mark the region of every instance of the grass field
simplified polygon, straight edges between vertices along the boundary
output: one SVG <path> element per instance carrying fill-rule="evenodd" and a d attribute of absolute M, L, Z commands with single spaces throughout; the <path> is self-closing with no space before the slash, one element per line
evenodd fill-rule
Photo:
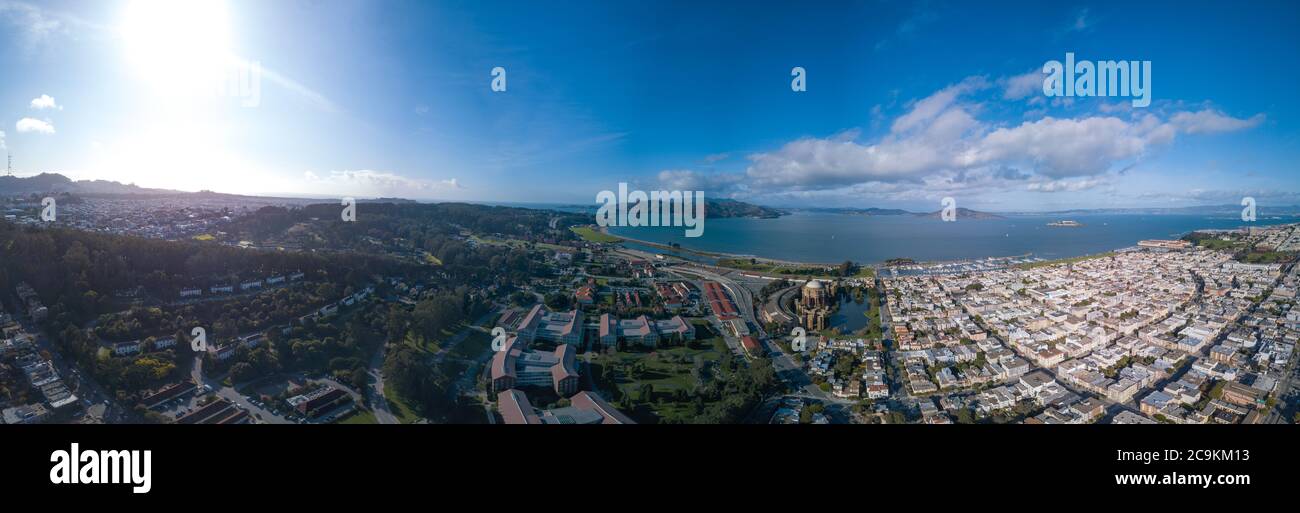
<path fill-rule="evenodd" d="M 396 392 L 392 389 L 390 384 L 385 383 L 384 394 L 390 407 L 390 411 L 398 418 L 401 423 L 406 424 L 417 422 L 421 417 L 404 403 Z"/>
<path fill-rule="evenodd" d="M 680 410 L 693 409 L 691 402 L 679 404 L 672 400 L 672 395 L 677 389 L 689 390 L 696 384 L 692 371 L 696 357 L 700 357 L 714 373 L 714 368 L 726 349 L 720 338 L 700 341 L 699 349 L 677 347 L 650 352 L 621 352 L 608 355 L 592 355 L 591 372 L 603 391 L 617 386 L 621 394 L 628 394 L 639 399 L 641 386 L 651 384 L 654 390 L 654 400 L 649 402 L 638 402 L 634 412 L 627 413 L 643 420 L 655 420 Z M 644 362 L 644 370 L 638 377 L 630 367 L 638 362 Z M 604 380 L 604 370 L 608 366 L 611 370 L 611 381 Z"/>
<path fill-rule="evenodd" d="M 1290 261 L 1295 255 L 1294 253 L 1267 251 L 1254 251 L 1246 254 L 1242 259 L 1242 262 L 1254 264 L 1266 264 L 1286 262 Z"/>
<path fill-rule="evenodd" d="M 867 338 L 874 341 L 880 341 L 882 338 L 882 330 L 880 316 L 880 304 L 878 290 L 874 286 L 866 288 L 866 292 L 869 302 L 869 308 L 865 315 L 869 318 L 869 322 L 867 332 Z"/>
<path fill-rule="evenodd" d="M 377 424 L 378 422 L 373 413 L 369 411 L 359 411 L 341 421 L 337 422 L 339 424 Z"/>
<path fill-rule="evenodd" d="M 536 248 L 545 249 L 553 251 L 572 251 L 574 248 L 559 245 L 539 242 L 529 242 L 516 239 L 503 239 L 492 237 L 487 237 L 476 235 L 471 235 L 470 238 L 480 244 L 496 246 L 504 246 L 514 248 L 524 248 L 530 246 Z"/>
<path fill-rule="evenodd" d="M 1214 250 L 1235 249 L 1245 246 L 1245 243 L 1229 240 L 1225 240 L 1217 238 L 1206 238 L 1196 242 L 1199 246 Z"/>
<path fill-rule="evenodd" d="M 477 358 L 490 349 L 492 338 L 490 334 L 476 330 L 472 330 L 468 336 L 457 345 L 449 351 L 449 355 L 456 358 L 471 359 Z"/>
<path fill-rule="evenodd" d="M 741 270 L 780 275 L 795 278 L 839 278 L 838 268 L 828 269 L 820 266 L 808 267 L 798 267 L 790 265 L 761 261 L 752 262 L 748 259 L 732 258 L 718 259 L 718 266 Z M 860 278 L 870 278 L 874 276 L 874 269 L 866 266 L 859 266 L 854 276 Z"/>
<path fill-rule="evenodd" d="M 437 340 L 433 340 L 423 337 L 417 337 L 413 331 L 406 334 L 401 343 L 423 353 L 431 354 L 437 351 L 439 347 Z"/>
<path fill-rule="evenodd" d="M 614 243 L 621 242 L 623 239 L 599 231 L 589 226 L 576 226 L 570 228 L 573 232 L 589 242 L 598 243 Z"/>

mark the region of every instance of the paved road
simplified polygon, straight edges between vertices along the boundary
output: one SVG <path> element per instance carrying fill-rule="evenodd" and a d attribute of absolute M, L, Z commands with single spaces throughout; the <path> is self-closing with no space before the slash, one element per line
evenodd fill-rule
<path fill-rule="evenodd" d="M 825 393 L 813 383 L 812 379 L 801 366 L 774 341 L 767 338 L 761 324 L 756 321 L 754 314 L 752 292 L 746 287 L 739 285 L 729 278 L 711 271 L 692 266 L 687 268 L 678 267 L 673 270 L 715 281 L 724 287 L 733 297 L 746 320 L 754 325 L 767 349 L 775 371 L 779 379 L 786 383 L 792 392 L 809 396 L 818 400 L 836 403 L 846 403 L 851 401 L 836 398 Z"/>
<path fill-rule="evenodd" d="M 90 407 L 97 404 L 106 406 L 101 420 L 106 423 L 135 422 L 135 416 L 131 411 L 116 404 L 115 398 L 99 385 L 89 373 L 82 373 L 80 369 L 66 361 L 45 332 L 24 316 L 15 317 L 22 329 L 35 338 L 36 347 L 50 354 L 55 369 L 66 385 L 76 384 L 76 389 L 73 393 L 78 397 L 85 409 L 89 412 Z M 95 320 L 85 330 L 90 330 L 90 336 L 94 336 L 93 331 Z"/>
<path fill-rule="evenodd" d="M 377 350 L 370 360 L 367 372 L 371 379 L 367 389 L 370 406 L 379 424 L 396 424 L 400 423 L 399 419 L 392 413 L 384 392 L 384 385 L 382 367 L 385 357 L 388 343 L 385 343 Z"/>
<path fill-rule="evenodd" d="M 219 381 L 204 376 L 202 368 L 203 364 L 202 354 L 196 354 L 191 372 L 191 378 L 198 385 L 209 385 L 218 396 L 228 400 L 242 408 L 261 422 L 269 424 L 293 424 L 293 422 L 283 417 L 276 415 L 269 410 L 254 405 L 242 394 L 233 387 L 224 385 Z"/>

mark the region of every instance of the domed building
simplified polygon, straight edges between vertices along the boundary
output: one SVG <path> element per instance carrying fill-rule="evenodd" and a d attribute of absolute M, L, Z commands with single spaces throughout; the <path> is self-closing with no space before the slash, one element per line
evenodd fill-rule
<path fill-rule="evenodd" d="M 798 308 L 803 325 L 807 330 L 819 331 L 827 328 L 829 319 L 835 305 L 835 284 L 828 286 L 820 280 L 810 279 L 800 290 L 801 294 L 798 303 Z"/>
<path fill-rule="evenodd" d="M 824 284 L 820 280 L 812 279 L 807 282 L 803 287 L 801 291 L 801 306 L 806 309 L 811 308 L 823 308 L 829 306 L 828 291 Z"/>

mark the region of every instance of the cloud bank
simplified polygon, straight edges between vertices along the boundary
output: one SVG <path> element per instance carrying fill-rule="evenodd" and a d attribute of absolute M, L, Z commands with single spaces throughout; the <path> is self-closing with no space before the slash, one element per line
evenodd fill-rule
<path fill-rule="evenodd" d="M 657 177 L 665 187 L 701 190 L 727 197 L 798 196 L 809 197 L 838 192 L 845 195 L 871 194 L 883 199 L 916 199 L 958 194 L 1019 191 L 1039 193 L 1076 192 L 1105 186 L 1153 152 L 1171 144 L 1180 135 L 1218 134 L 1255 128 L 1265 121 L 1263 113 L 1240 119 L 1208 106 L 1199 110 L 1121 109 L 1097 107 L 1095 111 L 1072 116 L 1042 112 L 1020 121 L 999 120 L 988 114 L 997 108 L 996 99 L 1042 101 L 1040 72 L 995 80 L 974 76 L 913 101 L 889 123 L 886 133 L 865 141 L 854 130 L 827 137 L 803 137 L 747 156 L 748 164 L 744 171 L 706 172 L 688 169 L 663 170 Z"/>

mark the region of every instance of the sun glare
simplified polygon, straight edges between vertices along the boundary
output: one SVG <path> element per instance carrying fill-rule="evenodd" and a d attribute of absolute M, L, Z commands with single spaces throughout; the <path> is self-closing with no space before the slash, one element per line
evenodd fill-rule
<path fill-rule="evenodd" d="M 146 186 L 192 190 L 203 188 L 230 190 L 234 180 L 256 182 L 249 165 L 236 153 L 229 150 L 224 135 L 229 125 L 218 93 L 234 59 L 232 30 L 227 6 L 223 0 L 131 0 L 122 12 L 117 26 L 126 67 L 137 83 L 134 102 L 137 108 L 129 128 L 103 144 L 103 150 L 96 153 L 91 165 L 99 175 Z"/>
<path fill-rule="evenodd" d="M 154 92 L 166 95 L 187 97 L 208 93 L 219 81 L 218 75 L 231 60 L 230 29 L 226 6 L 221 0 L 178 1 L 174 0 L 132 0 L 126 8 L 119 29 L 124 43 L 127 59 L 143 80 Z"/>

